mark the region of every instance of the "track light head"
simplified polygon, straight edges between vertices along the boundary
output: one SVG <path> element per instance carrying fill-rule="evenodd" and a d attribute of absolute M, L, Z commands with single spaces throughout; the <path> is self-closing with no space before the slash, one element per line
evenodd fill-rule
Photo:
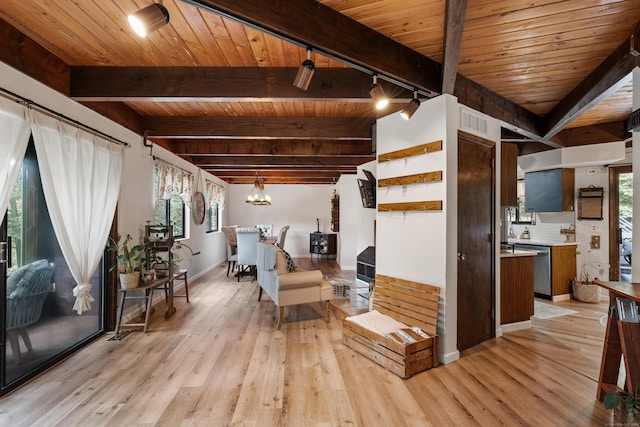
<path fill-rule="evenodd" d="M 390 103 L 384 92 L 381 86 L 377 84 L 377 76 L 373 74 L 373 82 L 369 90 L 371 96 L 374 102 L 375 107 L 379 110 L 385 108 Z"/>
<path fill-rule="evenodd" d="M 160 3 L 154 3 L 128 16 L 129 23 L 133 29 L 140 37 L 144 37 L 149 33 L 158 29 L 165 25 L 169 22 L 169 11 Z"/>
<path fill-rule="evenodd" d="M 298 88 L 303 90 L 307 90 L 309 86 L 315 70 L 315 66 L 314 62 L 310 59 L 311 53 L 311 49 L 307 49 L 307 59 L 303 61 L 294 80 L 293 85 Z"/>
<path fill-rule="evenodd" d="M 413 116 L 420 106 L 420 101 L 417 97 L 417 92 L 414 92 L 414 97 L 403 109 L 400 114 L 402 118 L 408 121 Z"/>

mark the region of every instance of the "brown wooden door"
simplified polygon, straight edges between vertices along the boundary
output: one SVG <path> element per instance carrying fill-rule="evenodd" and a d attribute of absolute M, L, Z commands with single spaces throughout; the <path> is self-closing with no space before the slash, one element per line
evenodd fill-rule
<path fill-rule="evenodd" d="M 457 295 L 458 301 L 457 344 L 460 351 L 493 337 L 495 333 L 494 286 L 493 240 L 494 206 L 494 147 L 492 143 L 460 132 L 458 144 L 458 287 Z"/>

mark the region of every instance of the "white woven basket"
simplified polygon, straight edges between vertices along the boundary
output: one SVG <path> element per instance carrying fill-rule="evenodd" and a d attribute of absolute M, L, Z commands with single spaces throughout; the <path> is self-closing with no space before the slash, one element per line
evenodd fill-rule
<path fill-rule="evenodd" d="M 573 294 L 575 299 L 579 301 L 591 303 L 597 303 L 601 301 L 601 292 L 600 294 L 601 287 L 597 285 L 593 284 L 586 284 L 577 281 L 573 281 Z"/>

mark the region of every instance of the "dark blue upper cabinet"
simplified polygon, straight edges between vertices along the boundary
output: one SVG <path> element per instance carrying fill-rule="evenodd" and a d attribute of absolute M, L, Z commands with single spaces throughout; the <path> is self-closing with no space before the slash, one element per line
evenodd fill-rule
<path fill-rule="evenodd" d="M 574 169 L 564 168 L 525 173 L 525 210 L 528 212 L 553 212 L 574 211 Z"/>

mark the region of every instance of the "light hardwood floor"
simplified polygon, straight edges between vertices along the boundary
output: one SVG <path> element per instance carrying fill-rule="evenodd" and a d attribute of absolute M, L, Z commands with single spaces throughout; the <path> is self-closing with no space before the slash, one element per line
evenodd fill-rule
<path fill-rule="evenodd" d="M 470 426 L 475 425 L 604 426 L 609 417 L 595 397 L 604 330 L 597 320 L 606 313 L 607 304 L 559 303 L 580 313 L 547 320 L 534 320 L 534 328 L 505 334 L 465 351 L 459 361 L 435 368 L 404 381 L 341 344 L 341 310 L 333 309 L 330 324 L 324 323 L 320 304 L 288 308 L 282 330 L 273 330 L 274 304 L 267 298 L 257 302 L 257 283 L 245 277 L 240 283 L 226 275 L 226 265 L 220 266 L 189 286 L 191 303 L 176 299 L 177 313 L 165 321 L 162 307 L 154 312 L 147 335 L 138 330 L 119 341 L 108 341 L 110 333 L 44 374 L 0 400 L 0 425 L 13 426 L 230 426 Z M 341 272 L 334 261 L 299 259 L 301 267 L 320 267 L 330 277 L 353 277 L 354 272 Z"/>

